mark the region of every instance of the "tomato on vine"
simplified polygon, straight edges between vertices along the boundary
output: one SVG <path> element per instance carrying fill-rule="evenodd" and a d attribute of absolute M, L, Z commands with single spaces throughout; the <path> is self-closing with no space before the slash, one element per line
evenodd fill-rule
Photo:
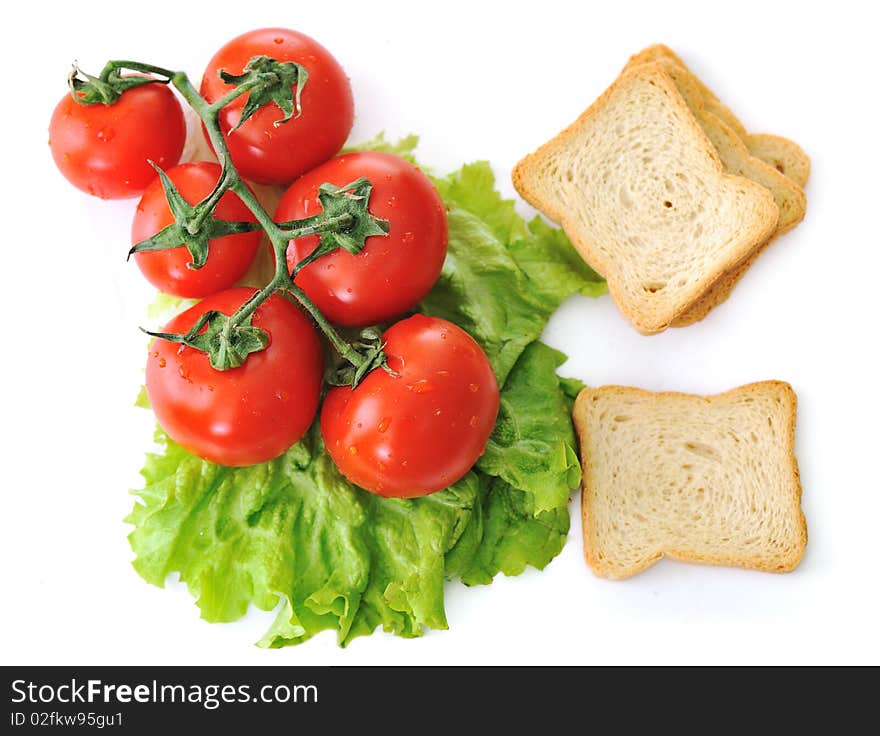
<path fill-rule="evenodd" d="M 149 252 L 136 252 L 134 257 L 144 276 L 158 289 L 168 294 L 189 298 L 200 298 L 232 286 L 245 275 L 254 259 L 261 239 L 261 233 L 255 229 L 250 232 L 244 232 L 211 239 L 208 244 L 208 258 L 200 268 L 192 268 L 193 256 L 182 243 L 179 247 Z M 154 237 L 163 229 L 175 222 L 160 178 L 156 177 L 146 189 L 137 207 L 132 225 L 132 244 Z M 179 165 L 164 172 L 182 197 L 191 205 L 196 205 L 211 194 L 221 176 L 222 171 L 220 165 L 210 162 L 198 162 Z M 219 198 L 212 215 L 219 220 L 256 223 L 256 217 L 235 193 L 227 191 Z"/>
<path fill-rule="evenodd" d="M 264 332 L 268 339 L 266 347 L 250 354 L 240 365 L 223 370 L 215 370 L 207 353 L 186 345 L 179 345 L 164 339 L 155 339 L 151 345 L 146 367 L 146 392 L 159 423 L 173 440 L 199 457 L 221 465 L 236 466 L 250 465 L 274 459 L 299 440 L 311 424 L 317 408 L 323 376 L 323 354 L 320 342 L 308 319 L 298 308 L 281 296 L 274 294 L 256 307 L 249 325 Z M 257 292 L 252 288 L 235 288 L 213 295 L 173 318 L 165 328 L 168 333 L 188 333 L 200 319 L 213 312 L 230 316 Z M 199 334 L 210 332 L 212 325 L 206 324 Z"/>
<path fill-rule="evenodd" d="M 230 77 L 244 73 L 250 60 L 262 57 L 299 66 L 305 73 L 293 73 L 289 81 L 295 89 L 295 108 L 285 111 L 276 104 L 267 104 L 257 110 L 250 110 L 244 97 L 239 97 L 220 111 L 219 123 L 235 166 L 244 178 L 265 184 L 289 184 L 298 176 L 330 158 L 344 145 L 353 124 L 353 100 L 350 82 L 338 62 L 323 46 L 304 34 L 283 28 L 268 28 L 249 32 L 235 38 L 221 48 L 209 62 L 201 83 L 201 94 L 210 104 L 219 100 L 232 90 Z M 244 112 L 253 113 L 242 123 Z"/>
<path fill-rule="evenodd" d="M 464 330 L 445 320 L 417 314 L 392 326 L 382 336 L 388 366 L 393 372 L 374 370 L 355 389 L 345 386 L 332 389 L 325 398 L 320 419 L 326 449 L 344 476 L 353 483 L 380 496 L 409 498 L 424 495 L 446 488 L 464 476 L 483 452 L 495 423 L 500 404 L 498 383 L 486 354 Z"/>
<path fill-rule="evenodd" d="M 198 115 L 222 165 L 190 164 L 174 168 L 156 166 L 158 177 L 143 197 L 133 224 L 133 254 L 148 277 L 161 289 L 181 296 L 208 296 L 154 333 L 146 368 L 146 391 L 159 423 L 172 439 L 201 458 L 223 465 L 252 465 L 276 458 L 301 438 L 315 418 L 323 379 L 323 349 L 313 325 L 317 326 L 343 362 L 332 379 L 342 385 L 328 392 L 319 422 L 327 451 L 347 479 L 377 494 L 396 497 L 420 496 L 445 488 L 465 475 L 484 450 L 499 410 L 499 387 L 486 354 L 467 333 L 446 320 L 418 315 L 394 324 L 383 335 L 366 328 L 355 341 L 346 340 L 331 323 L 359 326 L 385 321 L 413 308 L 430 290 L 440 273 L 448 245 L 445 206 L 427 176 L 407 161 L 389 154 L 370 152 L 343 155 L 306 174 L 288 189 L 273 221 L 243 179 L 284 183 L 331 157 L 342 145 L 353 122 L 349 82 L 335 60 L 314 41 L 293 31 L 267 29 L 235 38 L 213 58 L 199 93 L 184 73 L 132 61 L 109 61 L 98 78 L 75 71 L 68 81 L 84 112 L 114 108 L 140 90 L 168 90 L 160 84 L 172 84 Z M 275 274 L 261 289 L 233 288 L 211 293 L 239 278 L 253 257 L 261 229 L 269 239 L 275 260 Z M 124 70 L 151 77 L 125 77 Z"/>
<path fill-rule="evenodd" d="M 279 221 L 310 217 L 323 211 L 317 193 L 324 181 L 339 185 L 363 176 L 373 184 L 370 208 L 371 214 L 389 221 L 390 229 L 386 236 L 369 237 L 363 250 L 356 254 L 340 249 L 304 267 L 295 278 L 297 282 L 331 322 L 346 326 L 363 326 L 387 321 L 410 310 L 430 291 L 440 274 L 447 250 L 447 221 L 443 202 L 429 178 L 414 165 L 397 156 L 379 152 L 357 152 L 339 156 L 312 170 L 293 183 L 280 202 L 274 218 Z M 318 236 L 292 240 L 287 250 L 288 267 L 292 270 L 318 246 Z"/>
<path fill-rule="evenodd" d="M 138 196 L 155 177 L 155 171 L 149 161 L 166 168 L 177 165 L 184 147 L 186 131 L 182 109 L 172 91 L 164 84 L 152 82 L 127 89 L 112 103 L 82 104 L 72 96 L 83 94 L 75 90 L 60 101 L 53 112 L 49 128 L 49 143 L 54 160 L 61 173 L 76 187 L 92 195 L 105 199 L 120 199 Z"/>

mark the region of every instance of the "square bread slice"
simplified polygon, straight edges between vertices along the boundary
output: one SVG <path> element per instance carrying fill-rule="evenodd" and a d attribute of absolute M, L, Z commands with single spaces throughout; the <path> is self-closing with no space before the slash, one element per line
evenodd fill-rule
<path fill-rule="evenodd" d="M 776 230 L 779 212 L 770 191 L 747 178 L 725 174 L 719 156 L 667 73 L 657 64 L 647 63 L 625 71 L 606 92 L 567 129 L 518 163 L 513 172 L 513 184 L 527 201 L 562 226 L 584 259 L 608 280 L 609 291 L 623 314 L 643 334 L 659 333 L 690 308 L 720 276 L 742 262 Z"/>
<path fill-rule="evenodd" d="M 777 572 L 792 571 L 802 559 L 807 541 L 806 522 L 800 506 L 801 488 L 794 447 L 797 396 L 786 382 L 768 381 L 744 386 L 716 396 L 705 397 L 678 393 L 652 393 L 640 389 L 615 386 L 583 389 L 574 406 L 574 420 L 580 444 L 584 478 L 582 501 L 585 559 L 597 575 L 620 580 L 645 570 L 665 555 L 680 560 Z"/>
<path fill-rule="evenodd" d="M 690 71 L 681 58 L 665 45 L 655 44 L 643 50 L 631 58 L 628 66 L 664 60 L 670 61 L 678 65 L 692 75 L 698 86 L 706 109 L 724 121 L 746 145 L 752 154 L 768 163 L 801 187 L 805 186 L 810 174 L 810 159 L 799 145 L 792 141 L 782 137 L 768 134 L 750 134 L 734 113 L 695 75 Z"/>

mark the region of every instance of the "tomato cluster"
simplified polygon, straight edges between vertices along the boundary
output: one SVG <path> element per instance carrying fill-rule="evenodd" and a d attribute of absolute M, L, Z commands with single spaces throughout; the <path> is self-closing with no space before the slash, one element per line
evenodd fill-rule
<path fill-rule="evenodd" d="M 353 126 L 353 102 L 350 84 L 341 66 L 323 46 L 296 31 L 274 28 L 249 32 L 230 41 L 210 60 L 199 90 L 203 100 L 220 110 L 216 122 L 238 175 L 254 182 L 287 186 L 273 219 L 280 223 L 321 215 L 321 185 L 343 186 L 364 176 L 372 185 L 368 213 L 387 222 L 387 234 L 367 236 L 359 253 L 338 249 L 303 265 L 319 245 L 319 234 L 289 240 L 285 264 L 299 286 L 328 322 L 347 328 L 388 323 L 412 311 L 439 278 L 448 245 L 445 207 L 429 178 L 407 160 L 381 152 L 339 153 Z M 381 336 L 388 365 L 373 370 L 358 385 L 330 388 L 321 408 L 320 426 L 326 449 L 344 475 L 355 484 L 383 496 L 412 497 L 440 490 L 460 479 L 481 455 L 493 427 L 500 403 L 497 383 L 487 356 L 467 333 L 445 320 L 415 314 L 392 325 Z M 277 457 L 302 437 L 315 418 L 324 381 L 324 349 L 312 322 L 292 302 L 275 292 L 255 308 L 247 323 L 266 337 L 266 344 L 229 369 L 220 370 L 193 344 L 154 339 L 147 362 L 146 389 L 159 423 L 174 440 L 201 457 L 223 465 L 251 465 Z M 78 188 L 107 199 L 141 195 L 132 226 L 132 243 L 144 243 L 176 223 L 167 186 L 173 186 L 182 201 L 194 206 L 210 197 L 224 174 L 220 165 L 208 162 L 178 164 L 186 135 L 181 107 L 171 90 L 158 82 L 129 87 L 111 104 L 78 104 L 76 91 L 59 102 L 50 124 L 50 146 L 59 169 Z M 211 230 L 207 260 L 196 269 L 193 253 L 176 239 L 184 231 L 175 229 L 171 247 L 135 253 L 136 262 L 147 279 L 164 293 L 203 300 L 174 318 L 164 329 L 167 334 L 197 333 L 211 315 L 233 315 L 257 290 L 235 286 L 250 268 L 262 242 L 254 207 L 241 200 L 249 193 L 241 187 L 236 192 L 220 189 L 211 216 L 221 223 L 236 223 L 236 232 Z M 230 90 L 229 75 L 242 75 L 256 56 L 295 64 L 304 71 L 299 113 L 286 119 L 280 104 L 266 104 L 249 112 L 243 94 L 220 108 Z M 279 76 L 275 88 L 287 89 L 287 77 Z M 165 179 L 157 178 L 153 165 L 164 170 Z"/>

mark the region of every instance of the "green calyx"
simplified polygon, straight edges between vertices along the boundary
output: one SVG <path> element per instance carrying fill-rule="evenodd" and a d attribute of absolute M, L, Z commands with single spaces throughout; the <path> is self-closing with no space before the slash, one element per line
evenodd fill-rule
<path fill-rule="evenodd" d="M 323 224 L 335 223 L 334 227 L 325 229 L 315 250 L 297 264 L 293 276 L 315 260 L 340 248 L 354 255 L 359 254 L 364 248 L 368 237 L 387 235 L 390 230 L 390 223 L 386 220 L 376 217 L 369 212 L 368 207 L 373 187 L 370 181 L 362 177 L 344 186 L 340 187 L 327 183 L 322 184 L 318 191 L 318 199 L 324 212 L 314 219 Z M 285 234 L 292 238 L 303 237 L 305 228 L 297 228 L 298 222 L 279 223 Z"/>
<path fill-rule="evenodd" d="M 162 80 L 147 76 L 122 76 L 120 68 L 114 68 L 108 65 L 98 78 L 81 71 L 78 66 L 74 64 L 68 77 L 68 86 L 72 97 L 78 104 L 85 105 L 103 104 L 108 105 L 114 104 L 125 91 L 132 88 L 152 83 L 167 83 L 169 80 Z"/>
<path fill-rule="evenodd" d="M 248 91 L 248 98 L 238 122 L 233 129 L 237 129 L 259 109 L 271 103 L 275 103 L 285 115 L 274 123 L 276 127 L 302 114 L 301 95 L 309 74 L 303 66 L 294 62 L 281 62 L 262 55 L 251 58 L 240 75 L 235 75 L 220 70 L 220 77 L 226 83 Z"/>
<path fill-rule="evenodd" d="M 345 363 L 329 371 L 325 378 L 327 383 L 334 386 L 348 386 L 353 389 L 357 387 L 366 375 L 376 368 L 381 368 L 393 376 L 399 375 L 387 366 L 387 357 L 384 352 L 385 345 L 382 341 L 380 332 L 374 328 L 366 328 L 360 332 L 358 341 L 351 345 L 363 358 L 363 362 L 357 366 Z"/>
<path fill-rule="evenodd" d="M 232 222 L 218 219 L 213 216 L 213 209 L 222 194 L 222 178 L 213 192 L 201 202 L 196 205 L 191 205 L 185 200 L 166 173 L 150 161 L 157 171 L 170 209 L 175 219 L 174 223 L 165 227 L 155 235 L 134 245 L 129 252 L 129 258 L 133 253 L 166 250 L 184 246 L 189 252 L 192 260 L 186 267 L 195 270 L 200 269 L 206 264 L 209 253 L 209 243 L 213 239 L 235 234 L 250 232 L 260 229 L 259 224 L 254 222 Z"/>
<path fill-rule="evenodd" d="M 237 325 L 234 319 L 220 312 L 210 311 L 202 315 L 186 334 L 170 333 L 163 333 L 144 331 L 151 336 L 180 344 L 207 353 L 212 368 L 222 371 L 240 367 L 250 354 L 265 349 L 269 343 L 269 335 L 263 330 L 250 324 L 250 318 Z"/>
<path fill-rule="evenodd" d="M 340 247 L 353 254 L 358 254 L 364 249 L 366 238 L 376 235 L 387 235 L 390 230 L 389 221 L 373 216 L 368 210 L 368 204 L 373 187 L 370 181 L 362 177 L 343 187 L 337 187 L 326 182 L 319 187 L 318 199 L 322 206 L 325 217 L 336 218 L 346 214 L 353 218 L 353 222 L 348 228 L 326 233 L 321 237 L 321 247 L 327 247 L 332 250 Z"/>

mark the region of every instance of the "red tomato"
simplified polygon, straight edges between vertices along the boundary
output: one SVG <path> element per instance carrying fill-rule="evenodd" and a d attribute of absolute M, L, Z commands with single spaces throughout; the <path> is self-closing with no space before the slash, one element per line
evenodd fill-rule
<path fill-rule="evenodd" d="M 232 286 L 247 272 L 257 252 L 261 236 L 260 230 L 210 240 L 207 264 L 197 270 L 186 267 L 193 260 L 184 246 L 171 250 L 136 253 L 134 257 L 143 274 L 152 284 L 165 293 L 188 298 L 200 298 Z M 136 211 L 132 226 L 132 244 L 149 238 L 174 221 L 159 178 L 155 178 L 145 191 Z M 184 199 L 193 206 L 211 193 L 221 174 L 221 166 L 210 162 L 180 164 L 166 172 Z M 214 211 L 214 216 L 221 220 L 256 222 L 256 218 L 234 192 L 225 192 Z"/>
<path fill-rule="evenodd" d="M 245 466 L 267 461 L 279 455 L 300 439 L 312 422 L 317 408 L 323 375 L 323 355 L 320 341 L 308 320 L 299 309 L 282 297 L 274 294 L 259 306 L 253 315 L 252 324 L 266 331 L 271 338 L 267 349 L 250 354 L 242 366 L 220 372 L 211 367 L 206 353 L 161 339 L 152 341 L 146 368 L 146 391 L 159 423 L 171 438 L 190 451 L 206 460 L 227 466 Z M 214 310 L 230 315 L 256 291 L 249 288 L 235 288 L 213 295 L 172 319 L 165 328 L 164 332 L 185 333 L 204 312 Z"/>
<path fill-rule="evenodd" d="M 219 119 L 235 166 L 243 177 L 260 183 L 285 184 L 337 153 L 345 142 L 353 125 L 353 101 L 350 83 L 341 66 L 325 48 L 303 33 L 280 28 L 269 28 L 249 32 L 235 38 L 218 51 L 209 63 L 201 82 L 201 94 L 212 103 L 233 89 L 218 76 L 221 70 L 238 75 L 253 56 L 264 55 L 282 62 L 292 61 L 301 64 L 309 74 L 301 95 L 302 114 L 275 127 L 274 123 L 282 119 L 285 115 L 277 105 L 271 103 L 259 110 L 237 130 L 229 132 L 239 121 L 247 96 L 243 95 L 222 110 Z"/>
<path fill-rule="evenodd" d="M 138 196 L 156 175 L 148 159 L 165 169 L 177 164 L 183 150 L 186 134 L 183 112 L 171 89 L 162 84 L 156 83 L 132 88 L 124 92 L 114 104 L 80 105 L 68 94 L 59 102 L 51 118 L 49 143 L 56 165 L 64 176 L 77 188 L 104 199 L 120 199 Z"/>
<path fill-rule="evenodd" d="M 341 386 L 328 392 L 321 413 L 321 429 L 326 449 L 344 476 L 357 485 L 380 496 L 405 498 L 425 495 L 446 488 L 464 476 L 483 452 L 496 420 L 500 396 L 494 372 L 484 352 L 466 332 L 446 320 L 417 315 L 393 325 L 383 335 L 389 367 L 399 374 L 395 377 L 380 368 L 371 372 L 355 390 Z"/>
<path fill-rule="evenodd" d="M 318 186 L 326 181 L 341 187 L 362 176 L 368 178 L 374 186 L 369 205 L 370 213 L 391 222 L 388 236 L 371 236 L 360 254 L 354 255 L 340 249 L 305 267 L 296 280 L 331 322 L 347 326 L 362 326 L 387 321 L 411 309 L 430 291 L 440 274 L 447 249 L 447 222 L 443 202 L 428 177 L 412 164 L 394 155 L 376 152 L 362 152 L 340 156 L 311 171 L 292 184 L 283 197 L 276 213 L 276 221 L 304 218 L 322 212 L 317 197 Z M 288 264 L 291 269 L 318 246 L 318 235 L 292 241 L 287 252 Z"/>

